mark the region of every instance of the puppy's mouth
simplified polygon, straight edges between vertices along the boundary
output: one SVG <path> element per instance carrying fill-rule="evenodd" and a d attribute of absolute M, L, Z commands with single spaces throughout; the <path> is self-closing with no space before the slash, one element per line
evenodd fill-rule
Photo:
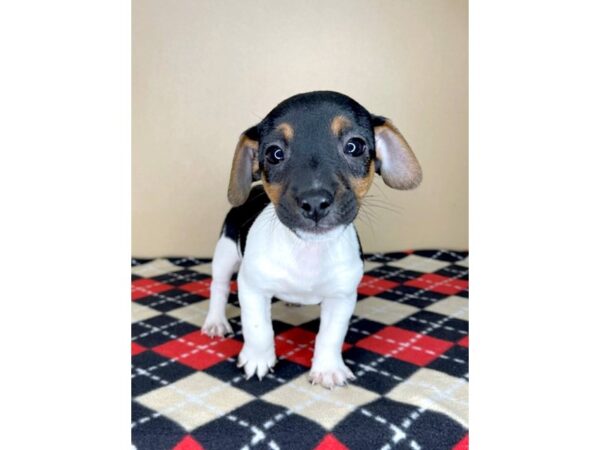
<path fill-rule="evenodd" d="M 279 220 L 297 236 L 305 240 L 322 240 L 337 235 L 338 231 L 345 229 L 355 219 L 358 212 L 358 204 L 354 201 L 348 201 L 346 202 L 341 202 L 325 216 L 316 221 L 306 217 L 296 208 L 294 208 L 286 202 L 280 202 L 275 209 Z"/>
<path fill-rule="evenodd" d="M 294 230 L 292 230 L 296 236 L 305 241 L 322 241 L 329 240 L 337 238 L 348 225 L 349 224 L 344 225 L 328 226 L 319 226 L 317 225 L 313 227 L 298 228 Z"/>
<path fill-rule="evenodd" d="M 336 224 L 328 225 L 317 223 L 316 224 L 303 227 L 298 227 L 295 231 L 297 232 L 310 233 L 318 235 L 325 234 L 333 230 L 342 225 L 343 224 Z"/>

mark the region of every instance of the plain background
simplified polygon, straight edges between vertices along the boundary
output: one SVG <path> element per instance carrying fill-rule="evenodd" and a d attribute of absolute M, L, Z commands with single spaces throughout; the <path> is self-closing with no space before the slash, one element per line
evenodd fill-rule
<path fill-rule="evenodd" d="M 136 256 L 190 255 L 211 257 L 228 205 L 226 195 L 231 159 L 239 134 L 265 116 L 277 103 L 296 93 L 317 90 L 335 90 L 351 96 L 373 113 L 390 117 L 410 143 L 422 165 L 425 180 L 415 191 L 393 191 L 377 178 L 366 207 L 356 223 L 366 252 L 439 247 L 465 250 L 468 244 L 468 11 L 466 0 L 378 1 L 350 0 L 268 1 L 133 0 L 132 16 L 132 253 Z"/>

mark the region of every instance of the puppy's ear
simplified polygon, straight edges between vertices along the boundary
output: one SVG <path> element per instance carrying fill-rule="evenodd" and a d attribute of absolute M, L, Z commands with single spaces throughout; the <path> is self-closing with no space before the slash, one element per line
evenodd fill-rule
<path fill-rule="evenodd" d="M 396 189 L 406 190 L 415 188 L 419 185 L 422 179 L 422 171 L 419 163 L 409 145 L 402 135 L 389 119 L 379 116 L 372 116 L 372 123 L 375 134 L 376 148 L 376 170 L 382 177 L 386 185 Z"/>
<path fill-rule="evenodd" d="M 247 129 L 240 137 L 234 155 L 231 170 L 228 191 L 228 200 L 234 206 L 238 206 L 244 203 L 248 199 L 252 181 L 258 179 L 258 174 L 259 170 L 257 157 L 259 136 L 257 126 Z"/>

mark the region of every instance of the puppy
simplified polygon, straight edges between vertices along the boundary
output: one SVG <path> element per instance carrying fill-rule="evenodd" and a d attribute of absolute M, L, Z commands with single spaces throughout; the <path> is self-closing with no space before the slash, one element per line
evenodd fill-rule
<path fill-rule="evenodd" d="M 280 103 L 258 124 L 245 131 L 240 137 L 233 159 L 227 196 L 233 207 L 227 215 L 214 253 L 209 310 L 201 331 L 213 338 L 232 331 L 225 314 L 231 276 L 239 269 L 237 280 L 244 344 L 238 358 L 238 366 L 243 368 L 247 378 L 257 375 L 260 380 L 275 364 L 276 358 L 270 310 L 272 297 L 300 305 L 321 304 L 320 327 L 316 340 L 309 380 L 328 388 L 344 384 L 355 377 L 342 360 L 342 346 L 357 299 L 357 288 L 363 273 L 362 251 L 353 221 L 357 216 L 361 202 L 372 183 L 375 174 L 380 174 L 385 184 L 395 189 L 413 189 L 420 183 L 422 176 L 420 165 L 405 139 L 388 119 L 371 114 L 353 99 L 337 92 L 320 91 L 296 95 Z M 261 180 L 261 184 L 252 187 L 252 182 Z"/>

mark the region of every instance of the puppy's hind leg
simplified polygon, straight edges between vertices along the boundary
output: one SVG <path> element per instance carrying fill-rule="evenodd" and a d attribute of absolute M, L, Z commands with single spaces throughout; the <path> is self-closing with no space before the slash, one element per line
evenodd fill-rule
<path fill-rule="evenodd" d="M 232 329 L 226 318 L 226 304 L 228 299 L 230 288 L 230 281 L 233 274 L 239 267 L 241 259 L 235 242 L 223 235 L 218 241 L 216 246 L 212 264 L 212 281 L 210 292 L 209 311 L 202 327 L 202 332 L 211 337 L 220 336 L 224 336 L 227 332 L 231 333 Z"/>

